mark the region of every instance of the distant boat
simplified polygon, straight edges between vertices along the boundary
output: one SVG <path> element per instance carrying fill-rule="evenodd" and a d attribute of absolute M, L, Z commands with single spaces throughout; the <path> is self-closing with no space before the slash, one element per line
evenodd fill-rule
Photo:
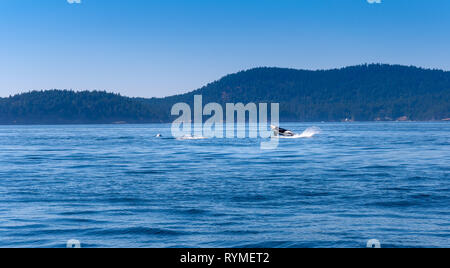
<path fill-rule="evenodd" d="M 397 118 L 396 122 L 397 121 L 402 121 L 400 122 L 409 121 L 409 118 L 407 116 L 404 116 Z"/>

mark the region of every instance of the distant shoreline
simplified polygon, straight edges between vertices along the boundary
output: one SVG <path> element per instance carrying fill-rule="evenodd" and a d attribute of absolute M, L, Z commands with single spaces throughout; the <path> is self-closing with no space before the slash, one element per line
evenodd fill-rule
<path fill-rule="evenodd" d="M 393 121 L 450 121 L 450 73 L 437 70 L 429 70 L 408 66 L 377 64 L 372 64 L 320 71 L 315 71 L 262 67 L 228 75 L 201 88 L 185 94 L 172 96 L 165 98 L 132 98 L 104 91 L 87 91 L 77 92 L 70 90 L 57 90 L 33 91 L 0 99 L 0 123 L 5 125 L 30 124 L 109 124 L 120 123 L 137 124 L 173 122 L 176 118 L 171 113 L 173 106 L 180 103 L 195 110 L 194 99 L 201 95 L 201 103 L 197 106 L 204 108 L 208 104 L 217 104 L 223 108 L 228 104 L 279 104 L 279 122 L 301 122 L 378 121 L 382 122 Z"/>
<path fill-rule="evenodd" d="M 109 126 L 132 125 L 165 125 L 173 123 L 171 122 L 149 122 L 147 123 L 88 123 L 36 123 L 20 124 L 22 123 L 14 124 L 8 124 L 0 123 L 0 126 L 72 126 L 80 126 L 84 125 L 89 126 L 100 125 Z M 404 124 L 411 123 L 450 123 L 450 120 L 429 120 L 425 121 L 354 121 L 350 122 L 334 121 L 325 121 L 321 122 L 315 121 L 280 121 L 280 125 L 283 124 L 294 124 L 298 123 L 305 124 L 328 124 L 332 123 L 341 124 L 349 124 L 372 123 L 377 123 L 381 124 L 386 123 L 406 123 Z"/>

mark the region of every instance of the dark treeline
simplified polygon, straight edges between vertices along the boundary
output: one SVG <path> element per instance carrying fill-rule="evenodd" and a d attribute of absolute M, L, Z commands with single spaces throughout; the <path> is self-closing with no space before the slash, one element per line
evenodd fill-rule
<path fill-rule="evenodd" d="M 7 98 L 0 99 L 0 123 L 5 124 L 67 124 L 71 123 L 75 124 L 88 123 L 116 123 L 125 122 L 130 123 L 159 122 L 168 118 L 165 115 L 154 109 L 149 105 L 140 100 L 119 96 L 121 95 L 96 91 L 90 92 L 86 91 L 82 92 L 78 92 L 63 90 L 51 90 L 47 91 L 35 91 L 14 96 Z"/>
<path fill-rule="evenodd" d="M 106 123 L 122 122 L 133 123 L 169 122 L 174 119 L 170 115 L 170 110 L 173 104 L 179 102 L 193 103 L 194 95 L 199 94 L 203 95 L 204 103 L 213 102 L 223 103 L 276 102 L 280 103 L 280 117 L 282 121 L 336 121 L 349 120 L 362 121 L 385 120 L 442 120 L 450 117 L 450 73 L 439 70 L 429 70 L 413 67 L 372 64 L 330 70 L 314 71 L 274 68 L 258 68 L 229 75 L 198 90 L 185 94 L 159 99 L 129 98 L 105 92 L 80 92 L 53 90 L 49 91 L 36 91 L 0 99 L 0 123 L 7 124 Z"/>

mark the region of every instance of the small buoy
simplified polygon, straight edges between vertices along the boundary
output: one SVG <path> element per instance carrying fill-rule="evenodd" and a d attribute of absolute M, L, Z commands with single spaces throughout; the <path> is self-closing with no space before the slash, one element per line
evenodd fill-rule
<path fill-rule="evenodd" d="M 372 239 L 368 241 L 367 244 L 367 248 L 381 248 L 381 244 L 379 240 L 375 239 Z"/>
<path fill-rule="evenodd" d="M 71 239 L 72 240 L 68 240 L 66 246 L 68 248 L 81 248 L 81 244 L 79 240 Z"/>

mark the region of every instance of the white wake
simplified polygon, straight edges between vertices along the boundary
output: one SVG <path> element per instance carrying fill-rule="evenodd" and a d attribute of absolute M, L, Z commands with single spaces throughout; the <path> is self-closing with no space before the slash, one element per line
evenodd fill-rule
<path fill-rule="evenodd" d="M 206 137 L 198 136 L 192 136 L 188 135 L 186 136 L 175 138 L 178 140 L 200 140 L 207 139 Z"/>
<path fill-rule="evenodd" d="M 311 138 L 315 136 L 316 135 L 320 134 L 321 132 L 320 128 L 316 127 L 311 127 L 309 128 L 308 128 L 300 134 L 296 134 L 293 136 L 279 136 L 279 138 L 288 139 L 292 139 L 307 138 Z"/>

